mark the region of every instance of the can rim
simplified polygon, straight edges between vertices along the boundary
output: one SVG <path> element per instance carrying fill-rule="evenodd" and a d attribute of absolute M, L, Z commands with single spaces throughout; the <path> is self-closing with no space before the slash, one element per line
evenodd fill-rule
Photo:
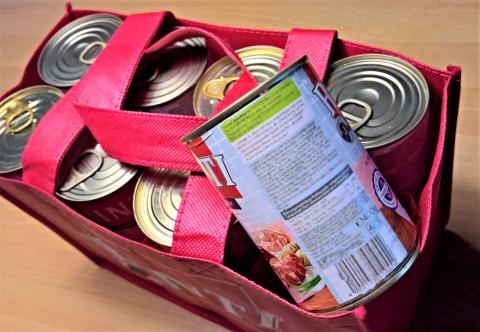
<path fill-rule="evenodd" d="M 271 78 L 255 88 L 240 98 L 215 116 L 186 135 L 181 139 L 181 143 L 188 144 L 208 131 L 227 118 L 239 111 L 244 106 L 258 97 L 261 93 L 279 83 L 286 77 L 309 61 L 306 54 Z"/>
<path fill-rule="evenodd" d="M 147 188 L 147 177 L 151 177 L 163 172 L 165 169 L 151 168 L 146 168 L 137 181 L 133 195 L 133 209 L 135 222 L 141 230 L 149 239 L 162 246 L 170 248 L 173 243 L 173 229 L 171 238 L 164 234 L 166 236 L 159 236 L 159 232 L 152 232 L 152 225 L 160 225 L 166 230 L 170 231 L 166 226 L 149 218 L 145 213 L 142 213 L 142 199 L 144 199 L 145 194 L 153 190 L 153 188 Z"/>
<path fill-rule="evenodd" d="M 379 285 L 364 295 L 360 295 L 358 299 L 354 299 L 341 305 L 332 308 L 321 310 L 313 310 L 312 313 L 330 314 L 334 314 L 348 310 L 352 310 L 369 302 L 383 293 L 396 283 L 400 278 L 406 274 L 416 260 L 419 254 L 418 241 L 419 241 L 418 230 L 413 248 L 409 252 L 407 256 L 397 268 L 396 268 L 388 275 L 384 279 Z"/>
<path fill-rule="evenodd" d="M 189 90 L 194 89 L 201 78 L 207 69 L 208 59 L 208 49 L 204 38 L 200 37 L 193 37 L 182 40 L 171 45 L 176 47 L 179 51 L 183 48 L 191 48 L 202 47 L 203 49 L 197 56 L 200 54 L 199 58 L 198 65 L 193 71 L 197 70 L 194 76 L 190 76 L 190 81 L 186 84 L 183 85 L 172 91 L 168 94 L 154 97 L 139 97 L 134 94 L 132 101 L 135 107 L 146 108 L 157 106 L 161 106 L 172 102 L 183 95 L 188 93 Z M 163 56 L 160 54 L 153 57 L 148 60 L 149 65 L 158 61 Z M 138 84 L 139 87 L 143 86 L 143 89 L 151 87 L 150 85 L 142 84 Z M 192 45 L 191 43 L 196 43 L 196 39 L 199 39 L 199 44 Z M 142 90 L 147 93 L 153 90 Z M 175 82 L 176 85 L 179 82 Z M 162 90 L 156 90 L 157 92 Z M 156 78 L 152 81 L 153 83 Z"/>
<path fill-rule="evenodd" d="M 421 99 L 419 104 L 416 108 L 418 117 L 414 122 L 406 123 L 409 124 L 405 126 L 406 130 L 402 130 L 387 139 L 379 139 L 372 142 L 365 142 L 362 140 L 362 145 L 367 149 L 371 149 L 380 148 L 398 141 L 405 137 L 415 129 L 421 122 L 424 118 L 429 105 L 430 94 L 428 84 L 425 78 L 417 68 L 408 62 L 398 57 L 383 54 L 369 53 L 347 57 L 339 60 L 338 60 L 328 66 L 328 70 L 332 70 L 339 67 L 351 65 L 358 61 L 380 61 L 383 63 L 393 63 L 398 66 L 392 67 L 399 71 L 403 71 L 411 76 L 418 87 L 418 91 Z"/>
<path fill-rule="evenodd" d="M 200 117 L 206 116 L 200 111 L 199 102 L 200 104 L 201 88 L 208 82 L 206 77 L 217 69 L 216 67 L 224 67 L 234 61 L 227 56 L 224 56 L 216 61 L 207 68 L 206 68 L 197 82 L 195 86 L 193 97 L 193 103 L 195 114 Z M 274 46 L 268 45 L 254 45 L 235 50 L 235 52 L 240 58 L 242 60 L 247 57 L 258 55 L 256 52 L 262 52 L 263 55 L 267 55 L 273 57 L 278 57 L 279 61 L 282 58 L 284 50 L 280 48 Z"/>
<path fill-rule="evenodd" d="M 57 190 L 55 194 L 59 197 L 65 200 L 72 202 L 90 202 L 99 199 L 101 199 L 115 192 L 121 188 L 125 186 L 136 177 L 139 171 L 139 168 L 130 165 L 122 162 L 116 159 L 109 157 L 105 152 L 103 158 L 109 158 L 116 161 L 121 167 L 125 169 L 125 174 L 121 178 L 121 180 L 116 183 L 116 185 L 112 186 L 107 190 L 90 195 L 86 197 L 75 193 L 70 192 L 77 187 L 77 185 L 70 189 L 64 192 Z M 103 150 L 98 142 L 93 149 L 99 148 Z M 82 183 L 94 176 L 96 172 L 81 182 Z M 101 167 L 100 169 L 97 171 L 101 171 Z"/>
<path fill-rule="evenodd" d="M 17 98 L 20 94 L 24 93 L 29 90 L 38 90 L 45 89 L 45 93 L 47 89 L 52 91 L 51 92 L 55 94 L 60 98 L 61 98 L 65 95 L 64 94 L 61 90 L 54 86 L 44 84 L 42 85 L 36 85 L 27 87 L 19 90 L 9 95 L 4 99 L 0 101 L 0 108 L 5 103 L 11 100 L 12 99 Z M 22 163 L 20 158 L 20 161 L 16 167 L 8 169 L 9 170 L 0 169 L 0 174 L 5 174 L 17 171 L 22 169 L 23 167 Z"/>
<path fill-rule="evenodd" d="M 89 14 L 73 20 L 68 23 L 60 29 L 52 36 L 48 40 L 44 45 L 40 54 L 37 61 L 37 71 L 40 77 L 44 82 L 57 87 L 69 87 L 74 86 L 75 82 L 71 83 L 70 81 L 62 81 L 64 82 L 50 80 L 50 78 L 44 76 L 42 69 L 42 64 L 45 60 L 47 49 L 49 50 L 51 47 L 51 43 L 58 41 L 59 38 L 64 35 L 73 28 L 81 24 L 88 22 L 92 20 L 104 18 L 109 19 L 115 19 L 119 25 L 124 22 L 120 18 L 114 15 L 110 14 L 99 13 L 97 14 Z M 78 82 L 78 80 L 75 81 Z"/>

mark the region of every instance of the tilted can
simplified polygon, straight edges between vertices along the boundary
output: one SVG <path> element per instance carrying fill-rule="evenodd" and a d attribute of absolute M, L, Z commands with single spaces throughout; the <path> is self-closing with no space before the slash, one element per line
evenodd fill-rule
<path fill-rule="evenodd" d="M 428 177 L 429 163 L 432 157 L 428 127 L 429 121 L 428 111 L 429 93 L 427 82 L 419 71 L 413 66 L 399 58 L 378 54 L 363 54 L 342 59 L 332 64 L 329 68 L 326 84 L 329 92 L 356 133 L 362 143 L 397 193 L 410 193 L 415 199 L 419 198 L 422 188 Z"/>
<path fill-rule="evenodd" d="M 120 162 L 107 156 L 98 143 L 94 148 L 85 150 L 81 155 L 76 163 L 69 172 L 65 180 L 57 192 L 58 196 L 83 215 L 103 226 L 111 230 L 122 234 L 126 234 L 131 238 L 137 238 L 140 233 L 135 223 L 132 204 L 135 184 L 138 177 L 138 169 Z"/>
<path fill-rule="evenodd" d="M 263 252 L 274 270 L 297 303 L 305 309 L 318 312 L 331 312 L 353 308 L 376 296 L 393 284 L 412 264 L 417 254 L 416 244 L 417 238 L 416 227 L 344 118 L 304 57 L 259 87 L 244 96 L 221 113 L 192 132 L 183 139 L 207 175 L 230 204 L 233 212 L 252 239 Z"/>
<path fill-rule="evenodd" d="M 0 103 L 0 174 L 9 173 L 22 169 L 21 159 L 26 145 L 38 122 L 63 95 L 62 91 L 54 87 L 42 85 L 25 88 L 5 97 Z"/>

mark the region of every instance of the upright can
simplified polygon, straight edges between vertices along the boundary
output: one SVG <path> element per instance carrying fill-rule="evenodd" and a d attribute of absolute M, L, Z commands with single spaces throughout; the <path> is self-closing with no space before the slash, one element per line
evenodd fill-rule
<path fill-rule="evenodd" d="M 331 312 L 353 308 L 373 298 L 392 285 L 412 265 L 417 253 L 416 246 L 417 238 L 416 227 L 344 118 L 304 57 L 268 81 L 239 100 L 224 111 L 185 137 L 183 141 L 191 150 L 205 172 L 230 204 L 233 212 L 252 239 L 262 251 L 275 272 L 298 304 L 308 310 L 318 312 Z"/>
<path fill-rule="evenodd" d="M 69 87 L 78 82 L 105 47 L 112 35 L 121 24 L 122 20 L 115 16 L 107 14 L 90 14 L 77 19 L 67 24 L 54 34 L 48 41 L 40 54 L 37 66 L 39 77 L 48 84 L 59 87 Z"/>
<path fill-rule="evenodd" d="M 330 65 L 326 84 L 329 92 L 362 143 L 397 193 L 410 193 L 415 199 L 419 198 L 430 169 L 429 162 L 432 158 L 430 145 L 432 140 L 429 136 L 429 118 L 428 114 L 429 92 L 426 80 L 415 67 L 399 58 L 381 54 L 364 54 L 341 59 Z"/>
<path fill-rule="evenodd" d="M 63 95 L 62 91 L 54 87 L 42 85 L 28 87 L 18 91 L 8 96 L 4 99 L 0 101 L 0 174 L 9 173 L 19 171 L 22 167 L 21 159 L 25 148 L 29 139 L 38 123 Z"/>
<path fill-rule="evenodd" d="M 95 148 L 84 150 L 74 165 L 69 171 L 66 179 L 58 190 L 56 194 L 83 215 L 105 227 L 128 238 L 138 240 L 144 237 L 142 233 L 135 223 L 133 212 L 133 198 L 135 185 L 138 178 L 138 169 L 129 165 L 124 164 L 112 158 L 108 157 L 100 145 L 96 144 Z"/>

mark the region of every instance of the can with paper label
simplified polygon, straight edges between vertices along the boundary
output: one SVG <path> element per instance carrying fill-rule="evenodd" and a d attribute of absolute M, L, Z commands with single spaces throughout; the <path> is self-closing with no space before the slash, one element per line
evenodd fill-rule
<path fill-rule="evenodd" d="M 204 171 L 229 203 L 234 214 L 261 251 L 296 302 L 305 309 L 316 312 L 332 312 L 351 309 L 368 301 L 388 288 L 409 269 L 417 254 L 417 234 L 415 226 L 351 128 L 304 57 L 240 99 L 218 115 L 186 136 L 183 141 L 191 150 Z"/>

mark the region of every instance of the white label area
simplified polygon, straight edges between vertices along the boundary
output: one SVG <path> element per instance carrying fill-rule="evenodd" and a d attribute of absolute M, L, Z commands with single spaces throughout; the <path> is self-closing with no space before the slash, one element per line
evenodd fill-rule
<path fill-rule="evenodd" d="M 313 295 L 326 285 L 338 303 L 344 303 L 371 290 L 397 267 L 407 257 L 407 252 L 381 211 L 378 204 L 365 188 L 365 183 L 371 184 L 372 172 L 364 169 L 361 161 L 369 158 L 358 140 L 320 94 L 314 93 L 315 87 L 301 67 L 289 78 L 258 98 L 202 136 L 204 142 L 213 156 L 221 156 L 225 168 L 242 197 L 235 199 L 239 207 L 233 212 L 259 247 L 269 254 L 270 263 L 297 302 L 301 302 Z"/>

